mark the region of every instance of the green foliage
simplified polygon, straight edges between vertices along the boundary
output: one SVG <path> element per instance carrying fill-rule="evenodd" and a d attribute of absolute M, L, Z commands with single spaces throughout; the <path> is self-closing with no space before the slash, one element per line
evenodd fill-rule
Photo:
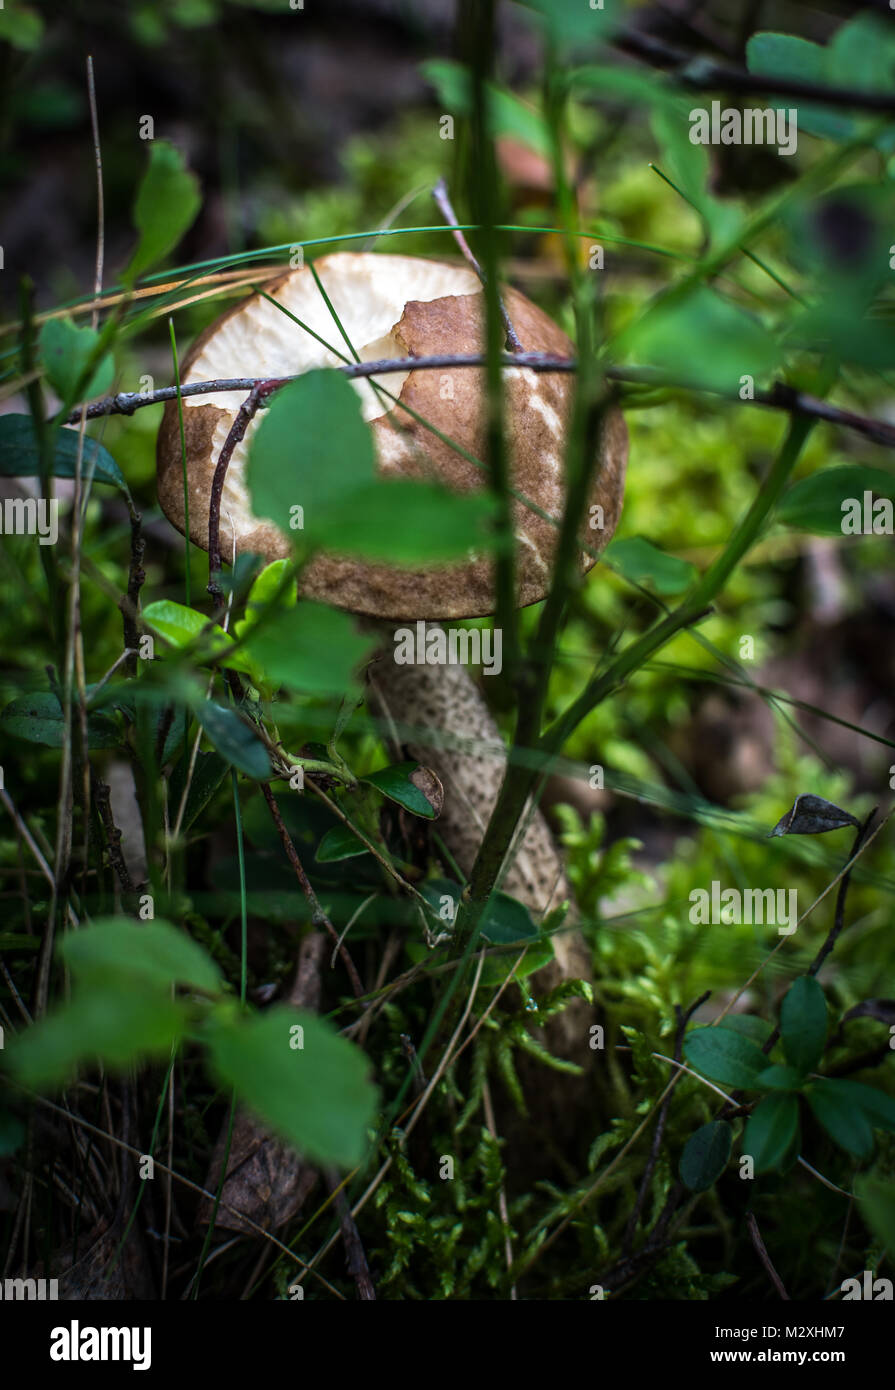
<path fill-rule="evenodd" d="M 701 1127 L 689 1139 L 682 1155 L 679 1169 L 681 1179 L 691 1191 L 700 1192 L 708 1190 L 718 1179 L 726 1168 L 732 1146 L 733 1132 L 729 1124 L 722 1121 L 713 1121 Z"/>
<path fill-rule="evenodd" d="M 70 318 L 59 318 L 46 321 L 40 335 L 40 349 L 47 378 L 67 408 L 77 400 L 105 394 L 110 388 L 114 377 L 114 365 L 111 359 L 102 354 L 102 346 L 98 332 L 88 327 L 77 327 Z"/>
<path fill-rule="evenodd" d="M 859 499 L 863 511 L 864 490 L 872 491 L 874 498 L 884 498 L 895 503 L 895 476 L 882 469 L 863 466 L 844 466 L 826 469 L 796 483 L 785 496 L 778 511 L 778 520 L 791 527 L 818 535 L 842 536 L 845 516 L 852 510 L 844 505 L 849 499 Z"/>
<path fill-rule="evenodd" d="M 374 787 L 391 800 L 397 803 L 412 814 L 431 820 L 436 818 L 437 810 L 423 789 L 426 784 L 418 785 L 413 776 L 418 772 L 420 764 L 410 761 L 390 766 L 369 774 L 363 780 L 366 784 Z"/>
<path fill-rule="evenodd" d="M 0 982 L 10 1069 L 27 1086 L 51 1089 L 90 1067 L 129 1071 L 144 1119 L 165 1107 L 159 1072 L 177 1066 L 176 1169 L 198 1184 L 231 1093 L 313 1161 L 358 1166 L 351 1201 L 383 1174 L 357 1219 L 380 1297 L 508 1298 L 507 1239 L 526 1295 L 578 1299 L 629 1251 L 627 1224 L 652 1152 L 634 1251 L 655 1231 L 679 1171 L 694 1200 L 685 1235 L 619 1288 L 620 1297 L 712 1299 L 737 1277 L 755 1297 L 756 1261 L 727 1208 L 732 1140 L 755 1159 L 763 1231 L 793 1296 L 816 1296 L 829 1230 L 841 1231 L 842 1189 L 859 1200 L 842 1252 L 864 1259 L 867 1236 L 891 1248 L 895 1111 L 885 1062 L 853 1082 L 854 1062 L 880 1046 L 894 856 L 883 834 L 852 870 L 848 922 L 822 986 L 805 973 L 832 921 L 831 893 L 782 945 L 746 922 L 705 928 L 688 920 L 689 893 L 716 878 L 789 890 L 810 904 L 841 871 L 846 849 L 801 838 L 858 823 L 849 773 L 798 740 L 796 710 L 769 696 L 771 772 L 724 798 L 698 785 L 685 739 L 700 736 L 691 707 L 710 687 L 729 713 L 764 674 L 738 653 L 742 634 L 755 635 L 759 656 L 785 656 L 817 627 L 801 596 L 807 534 L 841 536 L 842 500 L 868 490 L 891 499 L 891 476 L 868 440 L 818 426 L 723 590 L 709 595 L 712 612 L 627 674 L 566 738 L 552 766 L 576 785 L 575 805 L 553 809 L 595 974 L 548 990 L 536 979 L 565 923 L 561 908 L 538 923 L 520 901 L 495 893 L 480 931 L 487 950 L 460 1049 L 444 1059 L 450 1012 L 435 1022 L 452 971 L 452 922 L 467 884 L 442 847 L 432 805 L 361 705 L 358 672 L 371 647 L 344 614 L 297 599 L 303 568 L 318 550 L 406 566 L 489 551 L 492 498 L 453 497 L 425 483 L 378 482 L 357 392 L 332 370 L 275 393 L 253 437 L 247 474 L 252 507 L 294 539 L 293 556 L 262 570 L 245 555 L 222 584 L 232 601 L 226 632 L 183 598 L 183 557 L 149 525 L 142 627 L 158 635 L 161 659 L 122 673 L 119 596 L 129 590 L 133 512 L 97 490 L 85 508 L 79 614 L 87 684 L 89 770 L 74 739 L 71 806 L 57 802 L 67 650 L 46 625 L 68 611 L 70 533 L 59 565 L 22 537 L 4 536 L 0 566 L 11 615 L 0 727 L 14 751 L 4 761 L 18 820 L 0 841 L 9 929 L 0 934 L 4 965 L 31 985 L 44 920 L 70 908 L 82 927 L 58 935 L 73 991 L 52 975 L 53 1007 L 33 1028 Z M 526 6 L 562 53 L 545 86 L 565 100 L 562 148 L 574 161 L 583 249 L 602 239 L 611 265 L 594 334 L 605 366 L 654 366 L 659 379 L 620 385 L 633 445 L 620 538 L 568 604 L 540 727 L 569 708 L 592 669 L 610 664 L 727 555 L 730 538 L 765 493 L 786 423 L 741 395 L 742 376 L 783 382 L 859 412 L 884 413 L 893 348 L 890 296 L 891 134 L 855 111 L 799 103 L 799 123 L 828 139 L 865 142 L 835 165 L 812 144 L 764 189 L 730 192 L 726 150 L 710 153 L 688 140 L 689 94 L 602 49 L 588 68 L 572 66 L 618 18 L 583 4 Z M 240 187 L 220 200 L 252 216 L 252 246 L 372 232 L 392 249 L 450 254 L 442 232 L 403 233 L 446 168 L 436 120 L 414 111 L 336 151 L 341 183 L 311 188 L 283 164 L 252 96 L 243 115 L 271 161 L 263 180 L 239 147 Z M 66 404 L 141 376 L 169 311 L 183 340 L 221 306 L 176 307 L 195 293 L 191 277 L 240 263 L 227 260 L 187 270 L 177 294 L 102 312 L 98 335 L 72 310 L 10 348 L 10 372 L 36 370 Z M 0 418 L 0 474 L 71 479 L 83 442 L 82 475 L 112 486 L 154 521 L 153 452 L 157 407 L 91 424 L 107 445 L 71 429 L 48 435 L 23 414 Z M 751 69 L 888 92 L 893 50 L 885 27 L 862 16 L 841 26 L 825 49 L 788 35 L 756 35 L 748 46 Z M 134 209 L 138 244 L 124 277 L 130 286 L 171 254 L 198 212 L 198 185 L 173 147 L 154 141 Z M 529 292 L 576 337 L 581 326 L 564 278 L 558 211 L 504 169 L 516 229 L 502 241 Z M 234 990 L 263 1002 L 292 983 L 296 933 L 322 910 L 342 934 L 371 994 L 358 1006 L 338 965 L 323 972 L 332 1022 L 284 1008 L 236 1010 Z M 553 1050 L 549 1026 L 578 999 L 595 1005 L 604 1036 L 571 1139 L 535 1131 L 535 1107 L 579 1069 Z M 111 763 L 134 774 L 147 879 L 130 891 L 116 874 L 114 839 L 81 802 L 85 771 L 102 781 Z M 543 109 L 538 77 L 525 94 L 490 85 L 492 131 L 543 161 L 553 151 L 555 113 Z M 228 11 L 216 0 L 133 7 L 119 22 L 148 46 L 213 25 Z M 472 87 L 462 67 L 438 60 L 423 69 L 466 140 Z M 256 784 L 273 778 L 281 813 L 320 905 L 302 895 Z M 281 1238 L 307 1260 L 318 1250 L 331 1209 L 315 1196 Z M 881 548 L 870 538 L 836 552 L 850 589 L 877 582 Z M 48 865 L 70 814 L 73 852 L 58 903 L 28 857 L 32 841 Z M 36 11 L 0 11 L 0 36 L 32 52 L 41 27 Z M 712 991 L 682 1047 L 692 1074 L 669 1070 L 680 1010 Z M 289 780 L 299 768 L 377 848 L 378 861 L 328 807 Z M 22 1124 L 0 1110 L 0 1150 L 25 1165 Z M 144 886 L 162 901 L 170 923 L 133 921 Z M 702 1077 L 745 1092 L 731 1121 Z M 448 1064 L 410 1131 L 399 1128 L 443 1059 Z M 861 787 L 885 780 L 890 750 L 879 745 Z M 520 617 L 529 664 L 540 607 Z M 66 110 L 36 83 L 27 109 Z M 587 801 L 597 763 L 612 802 Z M 654 1154 L 655 1108 L 676 1077 Z M 525 660 L 504 697 L 525 699 Z M 205 584 L 205 556 L 192 556 L 193 593 Z M 240 698 L 222 671 L 247 677 Z M 766 1046 L 779 1013 L 782 1046 Z M 509 743 L 513 710 L 497 711 Z"/>
<path fill-rule="evenodd" d="M 148 145 L 149 163 L 138 189 L 134 206 L 134 222 L 139 234 L 138 244 L 124 274 L 125 281 L 132 283 L 148 269 L 166 257 L 178 243 L 193 222 L 199 210 L 201 200 L 197 178 L 186 169 L 180 152 L 165 141 L 153 139 Z"/>
<path fill-rule="evenodd" d="M 81 476 L 86 478 L 92 475 L 94 482 L 107 484 L 117 488 L 126 497 L 130 498 L 130 491 L 120 469 L 112 456 L 97 440 L 86 437 L 81 447 L 77 431 L 62 429 L 55 434 L 50 470 L 54 477 L 70 478 L 75 476 L 79 454 L 81 461 Z M 14 414 L 0 415 L 0 477 L 39 477 L 41 473 L 40 446 L 31 418 Z"/>
<path fill-rule="evenodd" d="M 368 1081 L 369 1065 L 361 1052 L 313 1014 L 278 1006 L 257 1017 L 246 1019 L 221 1013 L 205 1029 L 211 1064 L 218 1077 L 244 1098 L 250 1108 L 311 1159 L 348 1166 L 358 1162 L 365 1148 L 367 1127 L 372 1123 L 376 1108 L 376 1090 Z"/>

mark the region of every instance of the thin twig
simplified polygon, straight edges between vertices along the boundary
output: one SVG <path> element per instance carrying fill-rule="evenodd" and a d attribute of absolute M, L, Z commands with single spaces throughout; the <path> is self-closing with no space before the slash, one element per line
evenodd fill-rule
<path fill-rule="evenodd" d="M 789 1296 L 772 1262 L 765 1246 L 755 1217 L 752 1212 L 747 1212 L 746 1217 L 746 1222 L 753 1245 L 781 1300 L 790 1301 Z"/>
<path fill-rule="evenodd" d="M 433 199 L 444 217 L 461 252 L 484 287 L 487 283 L 484 270 L 472 251 L 460 227 L 449 197 L 445 180 L 441 177 L 432 190 Z M 501 317 L 506 331 L 506 348 L 514 353 L 523 352 L 523 346 L 514 328 L 502 298 L 498 296 Z"/>
<path fill-rule="evenodd" d="M 649 1155 L 642 1178 L 636 1201 L 626 1226 L 622 1250 L 624 1256 L 630 1251 L 658 1158 L 673 1092 L 668 1090 L 659 1111 Z M 711 991 L 707 990 L 683 1013 L 679 1005 L 675 1005 L 677 1020 L 673 1061 L 681 1064 L 684 1035 L 687 1024 L 695 1011 L 709 998 Z"/>
<path fill-rule="evenodd" d="M 238 411 L 219 455 L 213 477 L 209 506 L 208 533 L 209 572 L 208 591 L 216 603 L 220 603 L 223 596 L 218 582 L 222 561 L 220 550 L 220 512 L 223 489 L 229 465 L 236 447 L 242 440 L 263 398 L 276 388 L 279 382 L 259 381 L 254 385 Z M 179 386 L 175 391 L 179 390 L 181 396 L 187 393 L 187 387 Z"/>
<path fill-rule="evenodd" d="M 105 831 L 110 862 L 116 873 L 122 888 L 126 893 L 133 894 L 136 890 L 121 848 L 122 832 L 115 824 L 111 808 L 111 795 L 109 786 L 94 774 L 93 779 L 93 796 Z"/>
<path fill-rule="evenodd" d="M 843 88 L 771 74 L 752 73 L 726 64 L 720 64 L 704 57 L 673 46 L 640 30 L 625 29 L 611 40 L 615 46 L 664 69 L 669 69 L 675 81 L 688 88 L 702 90 L 719 89 L 733 93 L 768 95 L 822 103 L 831 107 L 858 109 L 887 114 L 895 114 L 895 96 L 888 92 Z"/>
<path fill-rule="evenodd" d="M 657 368 L 633 366 L 629 367 L 606 367 L 606 378 L 619 383 L 688 390 L 719 397 L 740 405 L 755 405 L 815 419 L 854 431 L 882 446 L 895 447 L 895 425 L 847 410 L 778 382 L 766 390 L 756 390 L 753 398 L 744 401 L 733 391 L 672 376 Z M 485 354 L 436 354 L 424 356 L 384 359 L 367 362 L 341 364 L 333 367 L 351 380 L 410 370 L 441 370 L 449 368 L 480 368 L 486 364 Z M 132 415 L 137 409 L 177 399 L 177 386 L 169 386 L 149 393 L 121 392 L 86 405 L 86 417 L 90 419 L 112 414 Z M 222 378 L 184 384 L 180 389 L 183 397 L 251 390 L 266 383 L 274 390 L 295 380 L 295 375 L 268 380 L 254 377 Z M 501 366 L 507 369 L 523 368 L 537 372 L 576 373 L 578 367 L 577 358 L 534 352 L 520 352 L 501 358 Z M 77 423 L 82 416 L 80 407 L 67 418 L 67 423 Z"/>
<path fill-rule="evenodd" d="M 365 992 L 361 981 L 347 948 L 327 915 L 322 908 L 304 870 L 273 793 L 268 783 L 262 783 L 261 788 L 288 859 L 294 870 L 311 908 L 312 923 L 324 927 L 336 943 L 356 997 L 362 996 Z"/>
<path fill-rule="evenodd" d="M 346 1261 L 348 1269 L 354 1280 L 358 1291 L 358 1298 L 362 1301 L 376 1301 L 376 1294 L 362 1242 L 346 1198 L 343 1185 L 335 1169 L 327 1168 L 325 1172 L 326 1183 L 335 1200 L 335 1204 L 339 1217 L 341 1234 L 346 1251 Z"/>

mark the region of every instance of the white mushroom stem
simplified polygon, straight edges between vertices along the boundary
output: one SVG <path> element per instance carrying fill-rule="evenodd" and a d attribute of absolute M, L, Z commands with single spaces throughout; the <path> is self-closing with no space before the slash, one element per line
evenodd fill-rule
<path fill-rule="evenodd" d="M 369 669 L 368 677 L 375 710 L 386 724 L 395 726 L 400 747 L 439 775 L 446 796 L 436 829 L 465 876 L 470 873 L 504 777 L 507 754 L 496 723 L 478 686 L 463 665 L 397 665 L 392 658 L 393 646 L 389 644 Z M 570 978 L 591 979 L 591 954 L 575 922 L 577 912 L 572 891 L 548 825 L 540 810 L 528 808 L 520 821 L 528 826 L 502 879 L 502 890 L 526 904 L 537 922 L 554 906 L 568 900 L 571 906 L 562 928 L 553 936 L 555 959 L 531 978 L 539 994 Z M 551 1030 L 551 1045 L 565 1055 L 584 1061 L 588 1040 L 582 1008 L 572 1006 L 559 1016 Z"/>

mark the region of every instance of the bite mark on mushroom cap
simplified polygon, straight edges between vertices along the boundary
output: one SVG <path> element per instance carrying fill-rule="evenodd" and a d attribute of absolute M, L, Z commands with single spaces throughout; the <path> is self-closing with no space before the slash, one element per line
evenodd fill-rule
<path fill-rule="evenodd" d="M 314 264 L 361 359 L 482 351 L 485 296 L 468 268 L 406 256 L 337 253 Z M 375 439 L 378 467 L 383 476 L 429 478 L 457 491 L 482 490 L 486 475 L 401 408 L 407 406 L 482 460 L 486 451 L 483 368 L 391 373 L 380 381 L 400 399 L 386 414 L 369 382 L 354 382 Z M 491 558 L 471 555 L 460 564 L 409 570 L 329 554 L 317 556 L 302 576 L 304 594 L 363 615 L 395 620 L 471 618 L 494 612 L 494 576 Z M 514 490 L 558 520 L 562 510 L 564 437 L 574 383 L 572 375 L 511 368 L 504 372 L 506 434 Z M 259 295 L 231 309 L 201 336 L 182 365 L 183 382 L 235 376 L 279 377 L 340 361 Z M 209 502 L 214 465 L 242 399 L 241 394 L 184 398 L 191 538 L 207 550 Z M 269 561 L 290 555 L 290 540 L 272 522 L 254 517 L 243 479 L 255 419 L 231 460 L 221 506 L 222 553 L 253 551 Z M 603 530 L 582 529 L 581 540 L 598 550 L 610 539 L 620 515 L 628 436 L 620 412 L 611 411 L 604 421 L 601 468 L 597 470 L 590 502 L 603 508 Z M 557 529 L 519 501 L 513 519 L 518 543 L 517 594 L 520 607 L 541 600 L 547 592 Z M 159 503 L 174 525 L 185 531 L 177 402 L 167 403 L 158 442 Z M 269 292 L 340 351 L 342 341 L 308 268 L 300 269 L 278 281 Z M 525 349 L 571 356 L 573 344 L 551 319 L 519 292 L 508 288 L 503 299 Z M 594 562 L 582 553 L 582 570 Z"/>

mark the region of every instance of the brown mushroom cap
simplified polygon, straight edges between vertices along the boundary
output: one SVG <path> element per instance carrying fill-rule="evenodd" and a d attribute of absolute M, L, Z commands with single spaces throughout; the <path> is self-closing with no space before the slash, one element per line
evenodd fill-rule
<path fill-rule="evenodd" d="M 400 255 L 337 253 L 315 261 L 316 270 L 352 344 L 363 361 L 447 353 L 474 354 L 483 350 L 484 296 L 475 274 L 466 267 Z M 486 487 L 485 473 L 401 408 L 402 403 L 479 459 L 486 457 L 484 373 L 480 368 L 396 372 L 376 379 L 400 400 L 386 411 L 368 381 L 353 382 L 375 440 L 380 475 L 427 479 L 464 493 Z M 464 562 L 423 569 L 399 568 L 326 553 L 316 555 L 301 576 L 303 594 L 360 614 L 387 619 L 460 619 L 494 612 L 493 560 L 470 554 Z M 274 379 L 341 361 L 259 294 L 241 303 L 213 323 L 194 344 L 181 368 L 182 383 L 245 376 Z M 513 489 L 558 521 L 562 511 L 565 431 L 574 383 L 572 374 L 537 372 L 523 367 L 504 370 L 505 425 Z M 207 551 L 209 502 L 215 465 L 245 392 L 183 398 L 191 539 Z M 270 561 L 290 555 L 290 539 L 271 522 L 252 515 L 244 470 L 257 416 L 230 460 L 219 514 L 222 554 L 251 551 Z M 627 452 L 627 431 L 620 412 L 613 411 L 605 418 L 601 445 L 603 465 L 596 475 L 589 503 L 602 509 L 602 529 L 582 528 L 582 540 L 596 551 L 611 539 L 621 511 Z M 557 528 L 523 503 L 516 501 L 517 595 L 520 607 L 543 599 L 549 586 Z M 158 495 L 163 510 L 179 531 L 186 532 L 177 401 L 167 403 L 158 439 Z M 328 342 L 342 347 L 341 337 L 310 271 L 306 266 L 275 282 L 267 292 Z M 572 354 L 572 343 L 547 315 L 519 292 L 507 288 L 503 300 L 525 350 L 564 356 Z M 590 568 L 594 558 L 581 553 L 582 570 Z"/>

